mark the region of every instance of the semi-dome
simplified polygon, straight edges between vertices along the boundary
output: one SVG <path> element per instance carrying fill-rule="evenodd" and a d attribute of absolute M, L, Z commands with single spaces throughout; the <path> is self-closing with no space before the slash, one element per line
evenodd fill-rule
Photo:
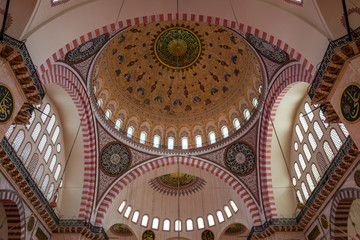
<path fill-rule="evenodd" d="M 165 21 L 142 24 L 128 28 L 114 36 L 103 48 L 96 60 L 93 72 L 93 86 L 96 100 L 101 107 L 107 119 L 113 122 L 115 127 L 126 131 L 130 126 L 134 131 L 130 136 L 140 138 L 141 132 L 145 132 L 146 140 L 142 139 L 141 143 L 153 144 L 154 135 L 161 139 L 159 145 L 168 143 L 164 140 L 170 137 L 174 138 L 174 145 L 180 145 L 183 137 L 187 138 L 189 147 L 195 146 L 195 136 L 202 136 L 202 146 L 211 140 L 208 137 L 210 132 L 215 133 L 216 138 L 227 136 L 221 130 L 225 125 L 229 133 L 236 128 L 232 122 L 236 119 L 242 123 L 246 122 L 259 101 L 260 93 L 263 80 L 261 67 L 252 48 L 242 36 L 232 30 L 212 24 L 187 21 Z"/>

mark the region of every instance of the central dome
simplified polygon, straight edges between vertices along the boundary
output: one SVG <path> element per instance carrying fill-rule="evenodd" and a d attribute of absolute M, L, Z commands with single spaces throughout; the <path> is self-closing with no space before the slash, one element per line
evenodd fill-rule
<path fill-rule="evenodd" d="M 183 21 L 169 21 L 142 24 L 125 29 L 112 38 L 103 49 L 96 59 L 93 77 L 93 84 L 96 99 L 104 104 L 101 108 L 106 112 L 109 108 L 112 113 L 111 120 L 121 119 L 125 129 L 131 125 L 139 135 L 141 126 L 146 121 L 144 128 L 151 137 L 154 130 L 158 129 L 158 135 L 165 138 L 170 128 L 173 135 L 179 135 L 183 127 L 186 131 L 189 138 L 194 134 L 196 124 L 204 136 L 210 124 L 216 133 L 225 121 L 231 132 L 232 126 L 231 122 L 235 117 L 241 122 L 246 121 L 242 113 L 246 108 L 250 113 L 254 107 L 252 103 L 254 99 L 259 100 L 261 86 L 263 81 L 261 68 L 254 52 L 247 42 L 238 34 L 226 28 L 206 23 Z"/>

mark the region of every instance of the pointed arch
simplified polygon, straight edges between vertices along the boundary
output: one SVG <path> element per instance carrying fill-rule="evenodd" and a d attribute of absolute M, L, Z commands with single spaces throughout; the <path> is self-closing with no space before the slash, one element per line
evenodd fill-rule
<path fill-rule="evenodd" d="M 62 65 L 54 64 L 46 71 L 41 76 L 41 81 L 45 84 L 54 83 L 59 85 L 67 92 L 74 102 L 79 114 L 84 142 L 84 177 L 83 188 L 79 218 L 81 219 L 90 220 L 91 210 L 93 206 L 93 202 L 95 193 L 96 171 L 96 137 L 94 119 L 92 111 L 85 87 L 83 85 L 81 79 L 68 68 Z"/>
<path fill-rule="evenodd" d="M 253 224 L 257 226 L 261 225 L 261 221 L 259 207 L 253 196 L 249 192 L 237 178 L 226 170 L 210 161 L 204 160 L 197 158 L 181 156 L 173 156 L 169 157 L 163 157 L 149 160 L 138 166 L 130 170 L 125 174 L 120 177 L 113 187 L 109 188 L 107 192 L 97 208 L 97 213 L 95 222 L 95 226 L 102 226 L 103 221 L 110 206 L 119 193 L 129 184 L 142 175 L 155 169 L 171 165 L 180 164 L 202 169 L 215 175 L 221 180 L 227 183 L 240 197 L 247 209 L 249 214 L 253 220 Z"/>

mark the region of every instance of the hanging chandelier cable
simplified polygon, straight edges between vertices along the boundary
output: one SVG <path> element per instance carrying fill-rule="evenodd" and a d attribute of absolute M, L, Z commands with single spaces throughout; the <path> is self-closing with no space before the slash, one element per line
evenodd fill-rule
<path fill-rule="evenodd" d="M 177 183 L 178 211 L 178 217 L 176 222 L 175 220 L 175 230 L 177 226 L 178 236 L 178 240 L 180 239 L 180 225 L 181 227 L 180 218 L 180 156 L 178 153 L 177 157 L 178 161 L 177 162 Z M 179 146 L 180 134 L 179 125 L 180 127 L 180 119 L 179 121 L 180 113 L 180 106 L 178 103 L 177 105 L 177 144 L 175 144 Z M 177 69 L 177 92 L 176 94 L 178 99 L 180 99 L 179 92 L 179 87 L 180 71 L 181 70 Z M 176 3 L 176 13 L 177 27 L 179 24 L 179 0 L 177 0 Z M 179 50 L 177 47 L 177 59 L 176 57 L 177 64 L 176 64 L 178 69 L 179 67 Z"/>

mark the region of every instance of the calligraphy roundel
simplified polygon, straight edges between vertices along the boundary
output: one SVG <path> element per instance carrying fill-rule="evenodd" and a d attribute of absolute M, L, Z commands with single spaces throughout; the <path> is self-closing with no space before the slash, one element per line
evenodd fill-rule
<path fill-rule="evenodd" d="M 144 232 L 142 236 L 142 239 L 145 240 L 155 240 L 155 233 L 151 230 L 148 230 L 144 231 Z"/>
<path fill-rule="evenodd" d="M 342 91 L 341 95 L 340 96 L 340 112 L 343 118 L 350 123 L 355 123 L 359 121 L 360 119 L 360 101 L 359 103 L 360 95 L 360 86 L 356 83 L 351 83 L 345 87 Z"/>
<path fill-rule="evenodd" d="M 104 172 L 110 175 L 118 175 L 124 172 L 128 167 L 130 163 L 130 154 L 126 147 L 123 145 L 119 143 L 110 143 L 102 150 L 101 157 L 101 167 Z"/>
<path fill-rule="evenodd" d="M 210 230 L 206 229 L 208 230 L 204 230 L 202 233 L 201 238 L 203 240 L 214 240 L 215 238 L 214 233 Z"/>
<path fill-rule="evenodd" d="M 182 69 L 188 67 L 193 64 L 199 59 L 201 52 L 201 43 L 199 39 L 194 32 L 189 29 L 182 27 L 172 27 L 167 29 L 159 34 L 155 41 L 154 51 L 157 58 L 162 64 L 170 68 L 175 69 Z"/>
<path fill-rule="evenodd" d="M 233 172 L 240 175 L 244 175 L 251 172 L 254 168 L 255 164 L 255 156 L 253 151 L 248 145 L 239 142 L 234 144 L 229 147 L 226 153 L 226 164 L 230 169 Z"/>
<path fill-rule="evenodd" d="M 354 174 L 354 179 L 355 183 L 359 188 L 360 186 L 360 170 L 357 170 Z"/>
<path fill-rule="evenodd" d="M 0 84 L 0 124 L 3 124 L 8 122 L 12 117 L 14 110 L 15 104 L 13 95 L 10 89 L 4 84 Z"/>

